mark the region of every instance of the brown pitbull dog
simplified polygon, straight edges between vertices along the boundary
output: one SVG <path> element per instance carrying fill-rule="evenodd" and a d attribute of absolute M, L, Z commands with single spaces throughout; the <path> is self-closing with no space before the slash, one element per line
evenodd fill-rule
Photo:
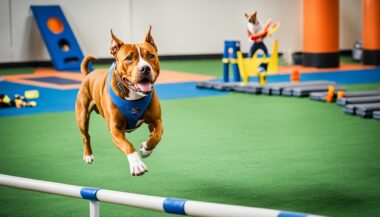
<path fill-rule="evenodd" d="M 159 60 L 157 56 L 157 48 L 151 35 L 151 27 L 149 27 L 144 42 L 139 44 L 125 44 L 120 40 L 111 32 L 112 39 L 110 49 L 111 54 L 115 57 L 115 61 L 109 70 L 105 69 L 98 69 L 89 73 L 88 67 L 89 61 L 94 60 L 92 56 L 86 56 L 81 65 L 81 71 L 84 76 L 81 87 L 79 90 L 76 103 L 76 117 L 80 131 L 83 135 L 84 151 L 83 158 L 86 163 L 91 164 L 94 159 L 91 147 L 89 132 L 88 134 L 90 113 L 94 110 L 103 117 L 106 122 L 114 143 L 127 157 L 130 165 L 130 171 L 133 176 L 143 175 L 148 169 L 139 156 L 131 143 L 125 138 L 125 132 L 130 132 L 138 128 L 142 123 L 146 123 L 150 131 L 150 135 L 140 148 L 141 157 L 148 157 L 161 139 L 163 131 L 161 116 L 161 110 L 159 101 L 153 86 L 160 72 L 160 67 Z"/>

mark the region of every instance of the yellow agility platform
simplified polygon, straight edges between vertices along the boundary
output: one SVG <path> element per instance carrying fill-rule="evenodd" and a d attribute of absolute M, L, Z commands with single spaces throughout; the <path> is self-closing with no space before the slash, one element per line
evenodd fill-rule
<path fill-rule="evenodd" d="M 267 70 L 266 74 L 278 74 L 278 40 L 275 40 L 273 44 L 272 52 L 270 57 L 266 57 L 264 53 L 264 57 L 258 57 L 258 51 L 256 51 L 252 57 L 253 58 L 243 58 L 241 51 L 237 51 L 237 60 L 240 73 L 243 83 L 243 84 L 247 84 L 249 80 L 249 76 L 258 76 L 259 74 L 258 69 L 261 64 L 266 63 L 268 64 Z"/>

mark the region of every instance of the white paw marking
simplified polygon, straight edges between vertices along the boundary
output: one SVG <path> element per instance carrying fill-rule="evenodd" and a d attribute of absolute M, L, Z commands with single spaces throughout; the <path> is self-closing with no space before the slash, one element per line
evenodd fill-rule
<path fill-rule="evenodd" d="M 94 160 L 94 156 L 92 155 L 85 155 L 84 154 L 83 159 L 87 164 L 92 164 L 92 163 Z"/>
<path fill-rule="evenodd" d="M 149 150 L 145 149 L 147 148 L 147 143 L 145 142 L 143 143 L 142 144 L 142 145 L 140 149 L 140 154 L 142 158 L 144 158 L 148 157 L 152 154 L 153 150 Z"/>
<path fill-rule="evenodd" d="M 139 176 L 145 174 L 143 173 L 148 172 L 148 168 L 147 167 L 140 158 L 136 151 L 131 154 L 128 154 L 127 156 L 129 163 L 130 167 L 130 171 L 131 175 L 135 176 Z"/>

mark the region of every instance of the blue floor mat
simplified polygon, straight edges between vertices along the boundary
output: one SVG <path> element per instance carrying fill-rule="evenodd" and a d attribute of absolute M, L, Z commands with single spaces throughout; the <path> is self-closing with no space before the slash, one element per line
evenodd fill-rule
<path fill-rule="evenodd" d="M 32 78 L 23 78 L 26 80 L 37 81 L 39 82 L 50 83 L 62 85 L 69 84 L 79 84 L 82 82 L 77 80 L 68 79 L 52 76 L 48 77 L 44 77 Z"/>
<path fill-rule="evenodd" d="M 42 88 L 38 87 L 7 82 L 0 82 L 0 93 L 9 95 L 11 98 L 15 94 L 23 94 L 25 90 L 34 90 L 38 89 L 40 93 L 40 98 L 36 100 L 38 105 L 33 108 L 22 108 L 18 109 L 14 108 L 8 108 L 0 109 L 0 117 L 5 116 L 23 115 L 40 113 L 53 112 L 73 111 L 75 107 L 75 102 L 78 89 L 72 90 L 59 90 L 47 88 Z M 312 73 L 301 74 L 301 81 L 320 80 L 327 80 L 334 81 L 340 84 L 357 84 L 380 83 L 380 68 L 365 70 L 356 70 L 341 72 L 334 72 Z M 225 92 L 205 89 L 196 89 L 196 82 L 185 82 L 183 83 L 161 84 L 155 85 L 158 95 L 161 100 L 176 99 L 211 96 L 229 94 L 229 92 Z M 268 82 L 285 82 L 290 81 L 290 75 L 286 74 L 287 75 L 271 75 L 267 77 Z M 250 82 L 257 82 L 257 78 L 250 78 Z"/>
<path fill-rule="evenodd" d="M 74 111 L 76 98 L 78 90 L 77 89 L 71 90 L 59 90 L 47 88 L 44 88 L 7 82 L 0 82 L 0 93 L 9 95 L 12 99 L 14 94 L 23 95 L 25 90 L 39 90 L 40 98 L 36 99 L 37 107 L 31 107 L 16 109 L 18 108 L 0 108 L 0 117 L 9 116 L 33 114 L 52 112 Z M 210 90 L 201 90 L 196 88 L 196 82 L 186 82 L 184 83 L 162 84 L 154 85 L 160 100 L 176 99 L 183 98 L 199 97 L 220 95 L 229 94 L 228 92 L 222 92 Z"/>
<path fill-rule="evenodd" d="M 380 68 L 374 68 L 376 69 L 362 70 L 353 70 L 341 72 L 331 71 L 332 72 L 312 73 L 308 73 L 300 74 L 300 81 L 325 80 L 334 81 L 340 84 L 357 84 L 380 83 Z M 290 81 L 290 74 L 284 74 L 282 75 L 273 75 L 267 76 L 268 83 L 275 82 L 286 82 Z M 257 77 L 250 78 L 250 82 L 258 82 Z"/>

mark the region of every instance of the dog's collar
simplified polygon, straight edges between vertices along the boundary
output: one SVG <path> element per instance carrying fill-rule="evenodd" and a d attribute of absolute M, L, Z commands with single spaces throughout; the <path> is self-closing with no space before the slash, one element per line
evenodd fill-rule
<path fill-rule="evenodd" d="M 114 71 L 115 63 L 113 63 L 109 70 L 107 82 L 107 86 L 109 94 L 110 97 L 113 103 L 123 115 L 124 115 L 128 122 L 127 129 L 125 130 L 130 131 L 132 131 L 138 127 L 137 123 L 143 115 L 150 104 L 152 100 L 153 94 L 152 92 L 150 93 L 146 96 L 140 99 L 136 100 L 127 100 L 120 97 L 116 94 L 112 87 L 111 83 L 113 71 Z M 117 76 L 114 77 L 117 79 Z M 119 80 L 120 86 L 121 84 Z M 118 87 L 120 88 L 119 84 Z"/>
<path fill-rule="evenodd" d="M 109 70 L 113 71 L 117 82 L 117 85 L 120 90 L 123 94 L 125 94 L 125 90 L 121 81 L 115 70 L 116 66 L 116 65 L 114 62 L 111 66 L 111 69 Z"/>
<path fill-rule="evenodd" d="M 115 70 L 113 70 L 114 72 L 117 83 L 117 85 L 120 90 L 123 94 L 125 94 L 125 90 L 122 83 L 121 82 L 118 75 L 117 74 Z"/>

